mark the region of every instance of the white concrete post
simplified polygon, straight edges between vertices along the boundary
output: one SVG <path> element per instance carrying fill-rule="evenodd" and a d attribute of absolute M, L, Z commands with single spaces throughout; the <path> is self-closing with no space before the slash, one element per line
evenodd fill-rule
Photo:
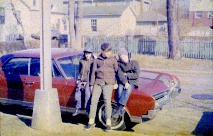
<path fill-rule="evenodd" d="M 36 129 L 50 131 L 57 131 L 58 127 L 62 124 L 61 114 L 60 109 L 58 96 L 57 89 L 52 88 L 52 73 L 51 66 L 52 68 L 51 55 L 51 7 L 50 0 L 41 0 L 41 25 L 40 46 L 40 89 L 36 89 L 35 93 L 32 122 L 31 126 Z"/>

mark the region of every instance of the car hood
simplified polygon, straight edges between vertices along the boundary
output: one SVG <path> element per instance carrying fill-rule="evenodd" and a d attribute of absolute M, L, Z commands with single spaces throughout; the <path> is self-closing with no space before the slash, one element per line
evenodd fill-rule
<path fill-rule="evenodd" d="M 174 80 L 178 80 L 177 78 L 171 75 L 163 73 L 157 72 L 146 71 L 142 71 L 140 72 L 139 85 L 139 92 L 143 92 L 144 93 L 152 96 L 169 90 L 170 88 L 170 82 Z"/>

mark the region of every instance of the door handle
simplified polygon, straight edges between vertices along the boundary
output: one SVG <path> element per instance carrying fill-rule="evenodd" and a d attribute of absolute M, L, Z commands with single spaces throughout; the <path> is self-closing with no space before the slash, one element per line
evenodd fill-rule
<path fill-rule="evenodd" d="M 35 83 L 36 82 L 26 82 L 25 84 L 29 86 Z"/>

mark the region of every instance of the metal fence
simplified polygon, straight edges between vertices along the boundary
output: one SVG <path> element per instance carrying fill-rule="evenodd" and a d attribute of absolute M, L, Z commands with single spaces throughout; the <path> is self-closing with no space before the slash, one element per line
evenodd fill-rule
<path fill-rule="evenodd" d="M 95 53 L 99 53 L 100 51 L 100 46 L 102 43 L 107 42 L 111 44 L 113 48 L 113 53 L 117 53 L 120 48 L 124 48 L 126 49 L 133 54 L 143 54 L 161 56 L 168 56 L 169 54 L 168 40 L 160 40 L 152 39 L 148 38 L 142 39 L 131 37 L 106 37 L 104 38 L 87 38 L 86 41 L 86 46 L 92 46 Z M 213 60 L 213 39 L 203 40 L 198 40 L 189 39 L 185 40 L 181 40 L 180 43 L 180 48 L 181 56 L 187 58 L 205 59 L 209 59 Z"/>

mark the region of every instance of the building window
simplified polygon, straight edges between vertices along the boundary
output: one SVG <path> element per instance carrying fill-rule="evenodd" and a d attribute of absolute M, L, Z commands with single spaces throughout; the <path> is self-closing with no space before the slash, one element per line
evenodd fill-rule
<path fill-rule="evenodd" d="M 91 22 L 91 30 L 93 31 L 97 31 L 97 19 L 92 19 Z"/>
<path fill-rule="evenodd" d="M 202 11 L 196 11 L 195 14 L 195 18 L 199 18 L 197 19 L 202 18 Z"/>
<path fill-rule="evenodd" d="M 15 12 L 17 13 L 17 24 L 20 25 L 21 23 L 21 12 L 19 11 Z"/>
<path fill-rule="evenodd" d="M 3 7 L 0 7 L 0 24 L 5 24 L 5 11 Z"/>
<path fill-rule="evenodd" d="M 35 0 L 33 0 L 33 6 L 36 7 L 37 3 L 37 1 Z"/>
<path fill-rule="evenodd" d="M 57 20 L 56 28 L 60 30 L 60 19 Z"/>
<path fill-rule="evenodd" d="M 65 32 L 67 29 L 67 21 L 65 20 L 63 21 L 64 27 Z"/>
<path fill-rule="evenodd" d="M 208 11 L 208 18 L 213 18 L 213 11 Z"/>

